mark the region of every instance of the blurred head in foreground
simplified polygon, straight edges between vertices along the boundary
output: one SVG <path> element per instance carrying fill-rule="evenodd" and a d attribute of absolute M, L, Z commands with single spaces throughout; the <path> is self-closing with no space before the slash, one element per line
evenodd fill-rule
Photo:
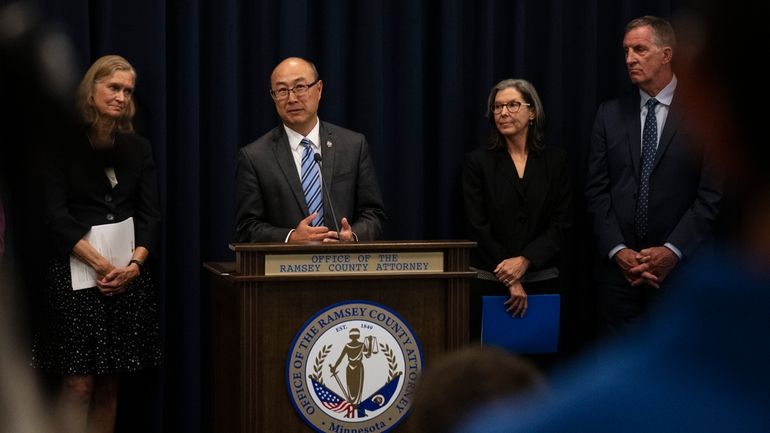
<path fill-rule="evenodd" d="M 545 380 L 539 370 L 530 362 L 502 349 L 493 346 L 483 347 L 473 345 L 444 355 L 424 369 L 418 383 L 407 424 L 411 432 L 451 432 L 469 415 L 479 408 L 509 397 L 526 397 L 529 393 L 545 390 Z"/>

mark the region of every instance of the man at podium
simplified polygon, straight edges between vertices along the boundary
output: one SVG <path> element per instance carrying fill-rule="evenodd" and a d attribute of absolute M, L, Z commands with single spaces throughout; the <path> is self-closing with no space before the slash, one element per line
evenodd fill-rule
<path fill-rule="evenodd" d="M 323 83 L 313 63 L 301 58 L 291 57 L 279 63 L 272 72 L 270 93 L 282 124 L 240 150 L 236 175 L 236 233 L 239 242 L 286 242 L 375 240 L 381 235 L 385 212 L 373 163 L 370 157 L 367 141 L 362 134 L 319 120 L 317 113 L 323 87 Z"/>

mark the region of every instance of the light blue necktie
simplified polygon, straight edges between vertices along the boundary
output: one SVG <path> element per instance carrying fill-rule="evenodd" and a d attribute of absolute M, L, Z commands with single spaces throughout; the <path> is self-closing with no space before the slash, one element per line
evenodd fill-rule
<path fill-rule="evenodd" d="M 641 238 L 646 236 L 648 228 L 648 213 L 650 182 L 650 177 L 654 161 L 657 148 L 657 121 L 655 111 L 655 106 L 659 103 L 656 99 L 652 98 L 646 102 L 647 112 L 643 129 L 642 142 L 641 168 L 637 198 L 637 204 L 634 223 L 636 234 Z"/>
<path fill-rule="evenodd" d="M 323 225 L 323 199 L 321 191 L 321 177 L 319 165 L 314 158 L 314 152 L 312 148 L 310 140 L 303 138 L 300 143 L 304 148 L 301 163 L 301 181 L 309 213 L 317 212 L 317 215 L 310 224 L 313 226 L 318 226 Z"/>

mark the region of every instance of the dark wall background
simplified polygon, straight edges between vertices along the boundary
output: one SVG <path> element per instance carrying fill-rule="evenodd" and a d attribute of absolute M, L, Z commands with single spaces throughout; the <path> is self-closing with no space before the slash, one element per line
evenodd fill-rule
<path fill-rule="evenodd" d="M 121 395 L 118 431 L 207 432 L 206 295 L 201 262 L 232 259 L 227 243 L 233 240 L 234 174 L 237 150 L 279 123 L 268 93 L 268 76 L 276 63 L 287 56 L 302 56 L 315 61 L 325 85 L 319 117 L 364 133 L 369 140 L 388 211 L 386 239 L 435 239 L 464 237 L 460 190 L 460 166 L 465 153 L 483 144 L 488 130 L 484 107 L 490 86 L 509 76 L 533 81 L 545 104 L 548 144 L 565 148 L 573 160 L 576 219 L 570 249 L 571 264 L 565 272 L 565 352 L 573 354 L 593 342 L 595 317 L 589 267 L 592 244 L 581 192 L 584 181 L 586 150 L 597 103 L 632 89 L 624 69 L 621 43 L 625 22 L 644 13 L 670 17 L 680 2 L 675 0 L 597 1 L 519 0 L 515 1 L 407 0 L 346 1 L 342 0 L 132 0 L 41 0 L 41 12 L 71 37 L 82 73 L 93 60 L 109 52 L 124 55 L 138 70 L 136 98 L 139 107 L 138 130 L 153 143 L 160 179 L 164 220 L 163 243 L 163 322 L 167 356 L 164 368 L 127 380 Z"/>

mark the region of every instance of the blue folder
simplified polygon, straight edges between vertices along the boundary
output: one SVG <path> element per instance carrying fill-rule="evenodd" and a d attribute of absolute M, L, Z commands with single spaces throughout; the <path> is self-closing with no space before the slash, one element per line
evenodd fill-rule
<path fill-rule="evenodd" d="M 482 345 L 492 345 L 499 346 L 515 353 L 523 354 L 544 353 L 555 353 L 558 348 L 560 308 L 560 296 L 556 294 L 528 295 L 528 308 L 523 318 L 518 317 L 514 318 L 506 310 L 504 303 L 508 298 L 507 296 L 483 296 L 482 305 L 482 322 L 481 341 Z"/>

